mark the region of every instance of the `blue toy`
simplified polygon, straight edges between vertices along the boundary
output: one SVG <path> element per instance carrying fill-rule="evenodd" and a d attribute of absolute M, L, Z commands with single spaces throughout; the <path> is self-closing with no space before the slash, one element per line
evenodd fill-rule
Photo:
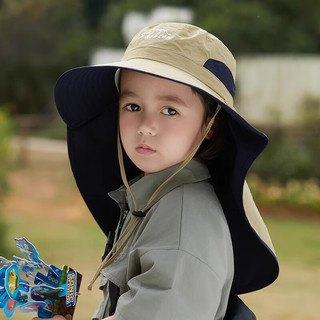
<path fill-rule="evenodd" d="M 0 256 L 0 262 L 3 266 L 0 270 L 0 308 L 3 308 L 5 314 L 8 318 L 12 317 L 15 311 L 18 307 L 23 312 L 37 312 L 39 318 L 51 318 L 53 314 L 60 314 L 64 315 L 69 314 L 73 315 L 81 280 L 81 275 L 75 271 L 70 269 L 66 266 L 60 269 L 52 265 L 48 265 L 41 260 L 35 247 L 26 238 L 15 238 L 16 244 L 20 251 L 25 254 L 28 259 L 25 259 L 14 256 L 12 261 L 8 260 Z"/>

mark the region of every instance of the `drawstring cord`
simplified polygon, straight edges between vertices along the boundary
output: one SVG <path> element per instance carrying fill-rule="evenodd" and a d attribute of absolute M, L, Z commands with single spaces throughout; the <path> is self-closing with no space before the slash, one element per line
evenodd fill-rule
<path fill-rule="evenodd" d="M 119 255 L 130 239 L 134 232 L 142 221 L 143 218 L 146 214 L 148 208 L 171 179 L 174 177 L 189 163 L 196 153 L 204 140 L 210 131 L 216 117 L 222 106 L 218 105 L 215 113 L 207 125 L 204 135 L 199 143 L 189 155 L 181 164 L 178 169 L 161 184 L 155 191 L 151 196 L 142 211 L 138 211 L 138 205 L 135 197 L 127 180 L 124 165 L 122 148 L 120 136 L 120 130 L 118 124 L 117 141 L 117 147 L 120 170 L 121 176 L 124 184 L 131 196 L 133 201 L 134 206 L 134 210 L 131 218 L 128 224 L 116 242 L 99 267 L 89 285 L 87 290 L 91 290 L 94 283 L 100 275 L 102 269 L 111 264 Z M 118 244 L 124 239 L 123 243 L 117 248 Z"/>

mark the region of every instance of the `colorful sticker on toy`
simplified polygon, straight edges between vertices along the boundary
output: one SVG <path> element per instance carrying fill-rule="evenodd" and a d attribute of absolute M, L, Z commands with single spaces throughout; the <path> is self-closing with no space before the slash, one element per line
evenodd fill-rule
<path fill-rule="evenodd" d="M 12 260 L 8 260 L 4 257 L 0 257 L 0 263 L 2 267 L 0 270 L 0 308 L 3 310 L 6 317 L 11 318 L 18 307 L 24 313 L 32 312 L 37 312 L 39 318 L 51 318 L 53 314 L 69 315 L 73 315 L 81 280 L 81 275 L 67 266 L 63 266 L 61 269 L 47 264 L 39 258 L 39 255 L 34 245 L 25 238 L 15 238 L 16 245 L 21 252 L 24 253 L 27 259 L 14 256 Z"/>

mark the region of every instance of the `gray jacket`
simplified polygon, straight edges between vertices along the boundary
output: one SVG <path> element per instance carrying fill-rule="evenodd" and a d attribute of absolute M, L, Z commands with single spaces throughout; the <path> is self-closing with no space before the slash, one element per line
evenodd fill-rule
<path fill-rule="evenodd" d="M 193 319 L 202 320 L 224 319 L 234 272 L 233 252 L 230 234 L 224 214 L 212 186 L 208 182 L 210 175 L 205 165 L 193 159 L 184 169 L 167 184 L 152 204 L 142 222 L 121 253 L 111 265 L 102 270 L 101 274 L 100 287 L 106 295 L 92 319 L 102 319 L 109 315 L 108 285 L 110 280 L 120 288 L 120 295 L 114 317 L 115 320 L 134 320 Z M 177 169 L 173 167 L 156 173 L 144 176 L 133 183 L 131 187 L 141 210 L 145 205 L 156 188 Z M 121 209 L 121 218 L 124 222 L 123 229 L 130 219 L 133 208 L 132 199 L 123 187 L 109 195 L 118 202 Z"/>

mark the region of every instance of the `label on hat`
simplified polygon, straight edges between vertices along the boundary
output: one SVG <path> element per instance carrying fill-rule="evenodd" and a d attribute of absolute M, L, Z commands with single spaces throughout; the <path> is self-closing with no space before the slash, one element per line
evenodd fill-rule
<path fill-rule="evenodd" d="M 169 40 L 173 38 L 172 34 L 170 33 L 165 29 L 161 28 L 162 29 L 157 29 L 147 32 L 143 32 L 139 37 L 139 39 L 158 39 Z"/>

